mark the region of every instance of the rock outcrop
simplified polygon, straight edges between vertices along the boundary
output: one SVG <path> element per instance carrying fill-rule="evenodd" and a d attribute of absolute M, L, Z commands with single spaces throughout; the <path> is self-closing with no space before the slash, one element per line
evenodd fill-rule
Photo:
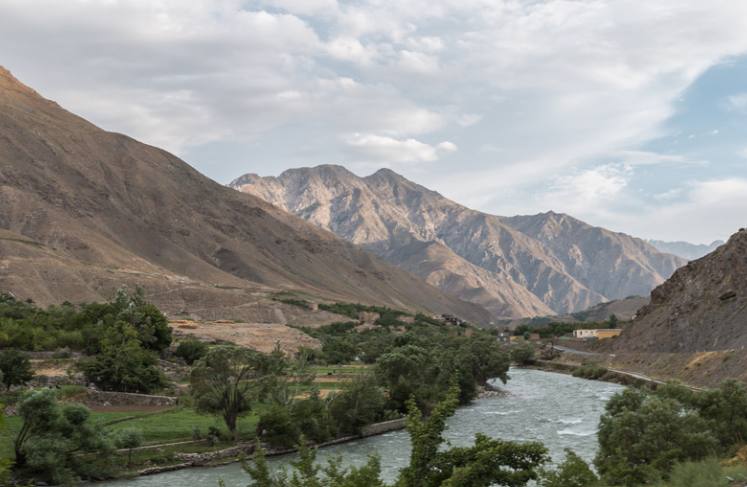
<path fill-rule="evenodd" d="M 722 350 L 743 349 L 747 344 L 747 231 L 741 230 L 730 238 L 728 242 L 706 256 L 691 262 L 679 269 L 664 283 L 651 291 L 651 302 L 640 310 L 636 319 L 615 342 L 615 349 L 633 352 L 702 352 Z"/>

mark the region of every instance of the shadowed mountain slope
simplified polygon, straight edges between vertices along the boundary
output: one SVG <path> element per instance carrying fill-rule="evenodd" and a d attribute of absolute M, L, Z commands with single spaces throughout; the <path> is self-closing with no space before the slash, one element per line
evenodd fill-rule
<path fill-rule="evenodd" d="M 687 261 L 675 256 L 661 253 L 641 240 L 588 225 L 567 215 L 548 213 L 533 216 L 499 217 L 468 209 L 404 178 L 386 168 L 361 179 L 338 165 L 288 170 L 276 178 L 248 174 L 237 179 L 229 186 L 258 196 L 346 239 L 369 249 L 458 297 L 478 303 L 500 318 L 557 314 L 582 310 L 603 301 L 647 293 Z"/>
<path fill-rule="evenodd" d="M 18 82 L 9 72 L 0 67 L 0 230 L 0 289 L 45 304 L 111 299 L 120 282 L 144 282 L 155 303 L 169 310 L 171 297 L 208 317 L 223 311 L 223 317 L 263 304 L 253 295 L 287 290 L 334 301 L 354 301 L 436 313 L 452 313 L 477 324 L 489 321 L 491 316 L 480 307 L 449 296 L 372 253 L 270 205 L 259 198 L 233 190 L 208 179 L 171 154 L 119 134 L 106 132 L 70 113 Z"/>
<path fill-rule="evenodd" d="M 747 321 L 747 231 L 741 230 L 729 239 L 727 243 L 709 254 L 680 268 L 664 283 L 651 291 L 651 303 L 640 310 L 636 319 L 613 344 L 615 349 L 627 352 L 703 352 L 720 350 L 743 349 L 747 344 L 747 333 L 744 326 Z"/>

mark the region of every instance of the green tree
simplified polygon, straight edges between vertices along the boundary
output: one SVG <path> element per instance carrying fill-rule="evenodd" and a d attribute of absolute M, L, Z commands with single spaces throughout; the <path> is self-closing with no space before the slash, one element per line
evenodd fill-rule
<path fill-rule="evenodd" d="M 255 397 L 258 386 L 256 369 L 260 360 L 255 352 L 243 347 L 222 345 L 211 348 L 205 356 L 194 364 L 190 377 L 190 381 L 195 410 L 199 414 L 211 414 L 222 417 L 237 442 L 238 440 L 237 419 L 251 410 L 251 402 Z"/>
<path fill-rule="evenodd" d="M 33 379 L 35 375 L 29 359 L 25 354 L 14 348 L 3 350 L 0 356 L 0 376 L 7 391 L 14 385 L 24 385 L 28 382 Z"/>
<path fill-rule="evenodd" d="M 346 364 L 350 362 L 355 358 L 357 351 L 355 346 L 347 340 L 337 340 L 323 344 L 322 351 L 325 362 L 332 365 L 341 364 Z"/>
<path fill-rule="evenodd" d="M 706 421 L 698 415 L 697 411 L 688 408 L 672 398 L 637 393 L 619 394 L 616 401 L 611 400 L 606 407 L 606 412 L 601 416 L 598 434 L 599 450 L 594 462 L 605 480 L 612 483 L 623 481 L 631 483 L 639 481 L 642 476 L 635 473 L 637 469 L 653 468 L 662 471 L 668 471 L 676 461 L 699 460 L 708 456 L 718 444 Z"/>
<path fill-rule="evenodd" d="M 266 360 L 266 364 L 261 371 L 263 375 L 261 380 L 263 387 L 262 395 L 270 397 L 274 402 L 291 411 L 298 402 L 293 399 L 301 396 L 303 392 L 313 388 L 313 383 L 316 377 L 316 371 L 309 362 L 305 354 L 301 354 L 296 360 L 290 361 L 277 342 L 275 347 Z"/>
<path fill-rule="evenodd" d="M 283 466 L 274 475 L 270 470 L 260 444 L 257 442 L 252 463 L 247 462 L 243 453 L 239 457 L 242 468 L 249 474 L 253 481 L 248 487 L 383 487 L 384 483 L 380 480 L 381 472 L 380 458 L 375 455 L 369 457 L 367 463 L 360 467 L 342 468 L 342 456 L 328 457 L 328 466 L 324 468 L 320 467 L 316 461 L 317 449 L 309 449 L 303 436 L 297 445 L 298 459 L 288 461 L 294 469 L 291 478 Z"/>
<path fill-rule="evenodd" d="M 132 452 L 133 448 L 140 447 L 143 443 L 143 437 L 142 432 L 139 428 L 129 427 L 121 430 L 117 436 L 115 441 L 118 448 L 128 449 L 128 465 L 131 464 Z"/>
<path fill-rule="evenodd" d="M 81 478 L 102 478 L 111 472 L 114 444 L 101 423 L 90 423 L 90 410 L 83 405 L 75 403 L 58 404 L 56 390 L 52 389 L 26 391 L 19 401 L 17 407 L 19 416 L 23 418 L 23 424 L 14 444 L 16 459 L 16 468 L 22 470 L 25 474 L 46 482 L 70 484 Z"/>
<path fill-rule="evenodd" d="M 329 407 L 331 416 L 342 433 L 348 434 L 353 433 L 361 426 L 375 422 L 376 418 L 383 413 L 385 401 L 383 394 L 377 385 L 375 377 L 371 374 L 359 374 L 351 381 L 344 383 L 342 392 L 335 394 L 332 399 Z"/>
<path fill-rule="evenodd" d="M 512 348 L 510 352 L 510 360 L 515 363 L 523 365 L 524 364 L 531 363 L 534 357 L 535 350 L 533 345 L 530 342 L 525 344 L 519 345 Z"/>
<path fill-rule="evenodd" d="M 415 395 L 419 399 L 423 399 L 422 388 L 427 385 L 425 379 L 425 373 L 430 364 L 430 355 L 426 349 L 412 344 L 408 344 L 394 349 L 380 356 L 374 366 L 374 373 L 379 383 L 389 391 L 390 409 L 396 409 L 402 412 L 406 411 L 406 402 L 411 395 Z"/>
<path fill-rule="evenodd" d="M 195 338 L 188 338 L 188 339 L 180 341 L 175 352 L 175 355 L 184 359 L 188 365 L 193 365 L 195 361 L 201 359 L 207 352 L 208 348 L 207 344 Z"/>
<path fill-rule="evenodd" d="M 565 449 L 566 459 L 554 470 L 542 468 L 538 470 L 540 479 L 537 484 L 541 487 L 592 487 L 598 485 L 599 479 L 590 468 L 588 464 L 570 449 Z"/>
<path fill-rule="evenodd" d="M 743 444 L 747 439 L 747 389 L 744 384 L 734 379 L 727 379 L 717 387 L 704 391 L 697 396 L 697 406 L 701 417 L 706 420 L 719 442 L 723 454 L 738 444 Z"/>
<path fill-rule="evenodd" d="M 535 442 L 522 444 L 490 438 L 481 434 L 476 435 L 475 444 L 471 447 L 455 447 L 445 450 L 440 448 L 444 440 L 442 434 L 446 427 L 445 420 L 455 413 L 458 402 L 459 389 L 454 377 L 446 399 L 437 405 L 428 419 L 424 422 L 422 414 L 412 399 L 408 402 L 409 412 L 406 427 L 411 439 L 412 449 L 409 465 L 401 470 L 396 483 L 395 487 L 475 487 L 495 485 L 518 487 L 537 477 L 535 469 L 547 460 L 546 449 L 541 443 Z"/>
<path fill-rule="evenodd" d="M 0 486 L 4 487 L 8 485 L 9 476 L 14 463 L 10 459 L 6 458 L 0 458 Z M 0 403 L 0 430 L 4 430 L 6 427 L 5 418 L 4 414 L 3 409 L 5 405 Z"/>
<path fill-rule="evenodd" d="M 120 313 L 128 309 L 136 309 L 146 305 L 145 294 L 145 289 L 143 285 L 138 283 L 134 293 L 130 293 L 126 284 L 124 284 L 117 290 L 113 304 L 117 313 Z"/>
<path fill-rule="evenodd" d="M 148 393 L 155 389 L 167 386 L 167 379 L 156 367 L 158 360 L 154 352 L 143 349 L 137 337 L 137 332 L 132 325 L 119 321 L 106 330 L 104 338 L 100 341 L 100 352 L 94 356 L 80 361 L 76 364 L 76 368 L 82 372 L 86 378 L 104 390 L 113 390 L 125 392 L 138 392 Z"/>
<path fill-rule="evenodd" d="M 494 378 L 498 378 L 505 384 L 508 378 L 507 373 L 510 365 L 508 354 L 502 350 L 497 342 L 490 337 L 478 338 L 471 339 L 467 344 L 459 349 L 458 355 L 458 359 L 460 363 L 475 379 L 480 386 L 484 386 L 488 379 Z"/>
<path fill-rule="evenodd" d="M 290 361 L 278 342 L 273 350 L 264 360 L 260 371 L 263 375 L 259 381 L 262 386 L 259 395 L 270 399 L 273 403 L 260 417 L 261 428 L 266 431 L 266 439 L 276 445 L 292 446 L 298 441 L 298 437 L 303 434 L 318 441 L 327 439 L 330 435 L 328 422 L 325 417 L 326 404 L 320 396 L 318 387 L 313 383 L 317 373 L 310 364 L 304 352 L 297 359 Z"/>

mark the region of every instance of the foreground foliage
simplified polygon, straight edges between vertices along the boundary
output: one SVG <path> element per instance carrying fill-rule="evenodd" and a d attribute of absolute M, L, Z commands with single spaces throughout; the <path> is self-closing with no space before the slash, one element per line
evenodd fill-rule
<path fill-rule="evenodd" d="M 57 401 L 57 391 L 53 389 L 30 390 L 23 395 L 17 406 L 19 416 L 23 417 L 23 425 L 15 441 L 15 468 L 21 471 L 24 476 L 55 484 L 70 484 L 80 479 L 101 478 L 110 473 L 112 466 L 112 456 L 115 449 L 113 440 L 101 424 L 89 422 L 91 411 L 82 404 L 68 403 L 61 406 Z M 86 456 L 89 452 L 95 456 Z"/>
<path fill-rule="evenodd" d="M 412 443 L 412 451 L 409 465 L 401 470 L 395 486 L 400 487 L 475 487 L 497 485 L 520 487 L 538 476 L 534 470 L 547 460 L 547 451 L 541 443 L 535 442 L 523 444 L 495 439 L 478 434 L 473 446 L 442 449 L 444 441 L 442 434 L 446 427 L 446 419 L 454 414 L 459 401 L 459 388 L 455 375 L 445 399 L 436 406 L 426 421 L 414 398 L 408 401 L 409 414 L 406 427 Z M 276 475 L 271 474 L 258 444 L 253 465 L 243 461 L 242 465 L 254 482 L 249 487 L 330 487 L 334 486 L 365 487 L 377 487 L 383 485 L 380 475 L 380 461 L 378 457 L 370 457 L 367 464 L 359 468 L 341 469 L 341 458 L 331 459 L 329 467 L 323 469 L 313 464 L 317 452 L 307 449 L 303 441 L 299 446 L 300 460 L 290 464 L 295 467 L 291 477 L 284 469 Z"/>
<path fill-rule="evenodd" d="M 648 482 L 659 477 L 668 478 L 676 465 L 703 461 L 712 456 L 724 457 L 734 454 L 737 445 L 747 438 L 747 389 L 745 385 L 734 380 L 727 380 L 717 387 L 697 394 L 683 385 L 672 383 L 659 387 L 656 391 L 640 390 L 629 388 L 613 396 L 605 407 L 605 413 L 601 416 L 598 434 L 599 450 L 594 462 L 605 481 L 612 485 L 636 485 Z"/>

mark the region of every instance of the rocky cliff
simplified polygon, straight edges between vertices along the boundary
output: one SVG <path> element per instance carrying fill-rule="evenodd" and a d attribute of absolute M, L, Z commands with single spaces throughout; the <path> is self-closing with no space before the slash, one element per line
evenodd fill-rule
<path fill-rule="evenodd" d="M 706 256 L 691 262 L 679 269 L 664 283 L 651 291 L 651 303 L 641 309 L 636 320 L 614 343 L 615 350 L 630 352 L 703 352 L 720 350 L 743 349 L 747 343 L 747 250 L 747 231 L 741 230 L 730 238 L 728 242 Z"/>

